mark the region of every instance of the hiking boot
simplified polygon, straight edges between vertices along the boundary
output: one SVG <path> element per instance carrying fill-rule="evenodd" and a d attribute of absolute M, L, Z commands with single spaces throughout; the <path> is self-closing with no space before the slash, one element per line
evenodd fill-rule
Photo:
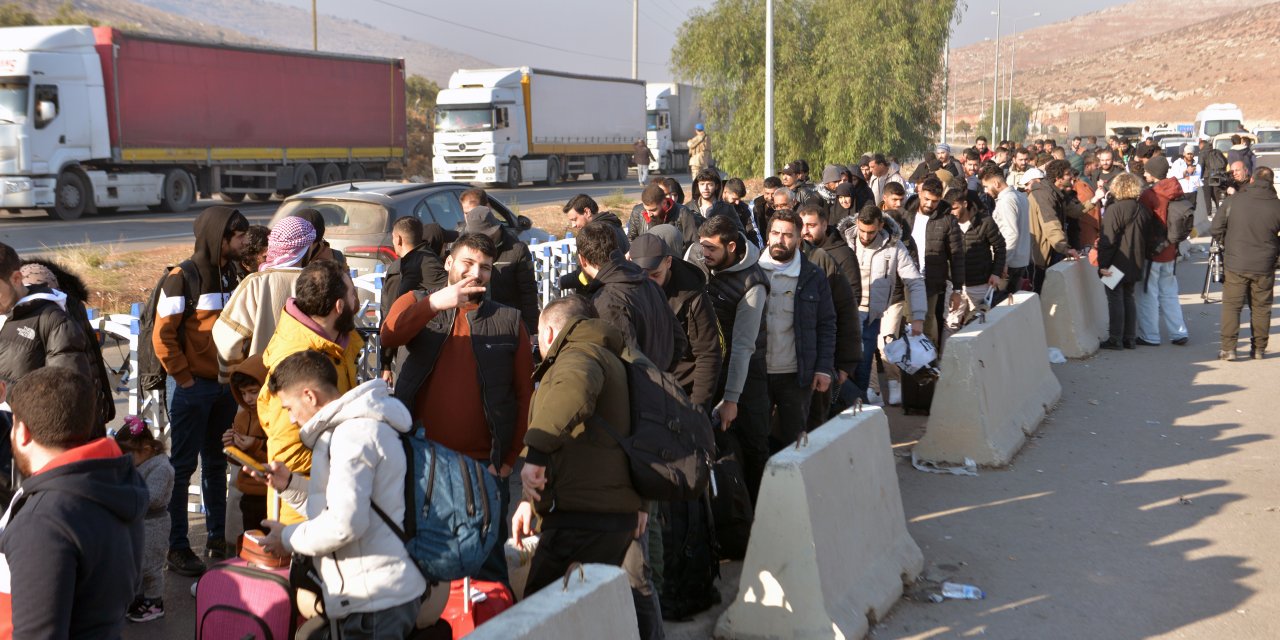
<path fill-rule="evenodd" d="M 195 554 L 190 548 L 184 549 L 170 550 L 167 556 L 167 566 L 169 570 L 183 576 L 194 577 L 201 575 L 206 569 L 205 565 Z"/>
<path fill-rule="evenodd" d="M 127 611 L 126 617 L 130 622 L 141 623 L 152 621 L 164 616 L 164 607 L 162 598 L 151 599 L 139 597 L 134 602 Z"/>
<path fill-rule="evenodd" d="M 228 546 L 225 540 L 221 539 L 207 539 L 205 554 L 210 560 L 223 560 L 227 558 Z"/>

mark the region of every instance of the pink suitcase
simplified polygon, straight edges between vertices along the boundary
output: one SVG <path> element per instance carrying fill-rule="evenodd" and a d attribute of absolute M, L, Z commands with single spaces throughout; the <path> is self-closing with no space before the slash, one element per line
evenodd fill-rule
<path fill-rule="evenodd" d="M 240 558 L 226 560 L 212 566 L 199 579 L 196 596 L 196 640 L 292 640 L 296 631 L 299 619 L 294 593 L 289 584 L 289 568 L 266 569 L 251 565 Z"/>

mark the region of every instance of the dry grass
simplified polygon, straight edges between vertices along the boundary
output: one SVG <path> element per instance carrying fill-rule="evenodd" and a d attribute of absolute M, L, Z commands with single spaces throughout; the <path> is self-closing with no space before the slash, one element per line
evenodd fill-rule
<path fill-rule="evenodd" d="M 133 302 L 145 303 L 166 265 L 176 264 L 190 255 L 192 246 L 188 243 L 171 245 L 140 251 L 121 251 L 116 244 L 85 244 L 51 246 L 46 253 L 49 258 L 61 264 L 84 281 L 90 293 L 87 305 L 107 313 L 128 313 Z"/>

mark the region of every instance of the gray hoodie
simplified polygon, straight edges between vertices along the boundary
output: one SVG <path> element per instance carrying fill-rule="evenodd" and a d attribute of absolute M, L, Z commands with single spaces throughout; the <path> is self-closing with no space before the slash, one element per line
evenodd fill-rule
<path fill-rule="evenodd" d="M 282 537 L 287 550 L 316 558 L 323 585 L 326 612 L 337 617 L 382 611 L 420 598 L 426 590 L 426 581 L 411 561 L 403 542 L 370 506 L 375 503 L 395 522 L 404 521 L 404 499 L 407 465 L 399 434 L 409 432 L 413 423 L 408 408 L 391 396 L 386 384 L 379 378 L 360 385 L 322 408 L 300 431 L 301 442 L 313 451 L 311 479 L 295 473 L 282 497 L 309 520 L 286 528 Z"/>
<path fill-rule="evenodd" d="M 755 353 L 762 319 L 768 297 L 767 286 L 757 285 L 746 291 L 737 307 L 729 349 L 729 359 L 723 400 L 730 402 L 739 402 L 752 357 Z M 759 262 L 760 249 L 748 240 L 744 233 L 739 232 L 740 241 L 745 248 L 744 256 L 739 262 L 725 269 L 725 273 L 737 272 L 752 268 Z M 714 274 L 706 267 L 701 251 L 701 244 L 694 242 L 684 258 L 701 268 L 710 275 Z"/>

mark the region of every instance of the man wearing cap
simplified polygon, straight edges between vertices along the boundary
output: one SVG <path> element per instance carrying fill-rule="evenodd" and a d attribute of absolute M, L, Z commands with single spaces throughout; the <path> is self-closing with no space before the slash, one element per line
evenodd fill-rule
<path fill-rule="evenodd" d="M 268 247 L 266 256 L 258 271 L 245 277 L 234 290 L 212 327 L 213 340 L 217 350 L 220 382 L 229 383 L 230 372 L 247 358 L 264 352 L 274 333 L 282 315 L 285 301 L 295 295 L 295 283 L 302 269 L 306 266 L 308 253 L 317 241 L 318 235 L 314 225 L 303 217 L 289 216 L 277 222 L 268 237 Z"/>
<path fill-rule="evenodd" d="M 1178 284 L 1175 271 L 1178 247 L 1171 244 L 1147 260 L 1147 273 L 1136 293 L 1137 313 L 1137 345 L 1159 346 L 1161 342 L 1161 323 L 1172 344 L 1185 345 L 1190 340 L 1178 297 Z M 1140 195 L 1138 201 L 1167 226 L 1170 204 L 1183 197 L 1182 187 L 1177 177 L 1169 175 L 1170 165 L 1162 154 L 1157 154 L 1145 163 L 1145 178 L 1152 185 Z"/>
<path fill-rule="evenodd" d="M 711 164 L 711 145 L 703 123 L 698 122 L 695 126 L 695 136 L 688 141 L 689 159 L 689 168 L 692 176 L 696 177 L 700 171 Z"/>
<path fill-rule="evenodd" d="M 530 336 L 536 333 L 539 310 L 539 294 L 535 274 L 536 269 L 528 245 L 520 240 L 513 230 L 503 226 L 487 206 L 478 206 L 465 213 L 465 233 L 485 235 L 493 241 L 497 254 L 492 266 L 492 272 L 489 284 L 489 294 L 494 301 L 519 310 Z"/>
<path fill-rule="evenodd" d="M 1181 150 L 1181 156 L 1174 160 L 1169 166 L 1169 176 L 1177 179 L 1182 188 L 1184 194 L 1190 202 L 1193 209 L 1196 205 L 1197 195 L 1202 183 L 1202 176 L 1201 167 L 1197 159 L 1198 149 L 1193 143 L 1186 143 Z"/>
<path fill-rule="evenodd" d="M 683 352 L 678 354 L 673 373 L 692 401 L 703 407 L 710 413 L 716 401 L 716 392 L 723 361 L 718 325 L 714 309 L 706 291 L 706 276 L 693 264 L 677 258 L 668 244 L 659 236 L 671 230 L 679 237 L 679 231 L 669 225 L 658 225 L 648 232 L 640 235 L 632 241 L 628 259 L 644 270 L 647 276 L 661 288 L 687 339 L 687 345 Z"/>
<path fill-rule="evenodd" d="M 1043 171 L 1032 167 L 1021 178 L 1023 189 L 1028 194 L 1029 208 L 1029 228 L 1032 241 L 1032 263 L 1035 267 L 1032 276 L 1033 288 L 1038 294 L 1041 290 L 1046 269 L 1060 260 L 1064 255 L 1074 259 L 1078 258 L 1078 252 L 1069 245 L 1063 226 L 1055 208 L 1053 193 L 1045 193 L 1037 197 L 1037 193 L 1046 190 L 1058 191 L 1058 187 L 1048 181 Z"/>
<path fill-rule="evenodd" d="M 938 168 L 946 170 L 954 176 L 960 177 L 965 175 L 962 166 L 951 155 L 951 148 L 949 144 L 945 143 L 940 143 L 935 148 L 935 152 L 934 156 L 938 164 Z"/>

